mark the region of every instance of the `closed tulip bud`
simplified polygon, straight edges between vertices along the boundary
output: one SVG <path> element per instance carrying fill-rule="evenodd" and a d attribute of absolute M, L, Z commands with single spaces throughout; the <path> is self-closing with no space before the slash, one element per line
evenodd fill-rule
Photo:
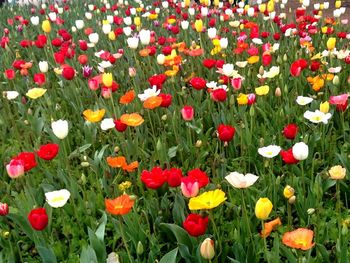
<path fill-rule="evenodd" d="M 151 33 L 150 30 L 146 30 L 142 29 L 139 33 L 139 37 L 142 45 L 148 45 L 150 42 L 151 37 Z"/>
<path fill-rule="evenodd" d="M 163 65 L 165 61 L 165 56 L 163 54 L 159 54 L 157 57 L 157 62 L 159 65 Z"/>
<path fill-rule="evenodd" d="M 49 20 L 44 20 L 42 23 L 42 30 L 46 33 L 50 33 L 51 31 L 51 25 Z"/>
<path fill-rule="evenodd" d="M 337 86 L 338 84 L 339 86 L 339 79 L 338 75 L 335 75 L 332 82 L 333 82 L 333 84 Z"/>
<path fill-rule="evenodd" d="M 138 255 L 142 255 L 144 251 L 144 249 L 143 245 L 141 241 L 139 241 L 137 245 L 137 250 L 136 251 Z"/>
<path fill-rule="evenodd" d="M 9 212 L 9 208 L 8 204 L 4 203 L 0 203 L 0 216 L 6 216 Z"/>
<path fill-rule="evenodd" d="M 189 106 L 184 106 L 181 110 L 182 118 L 186 121 L 191 121 L 193 119 L 194 115 L 194 111 L 193 107 Z"/>
<path fill-rule="evenodd" d="M 275 91 L 275 96 L 277 97 L 281 97 L 281 90 L 278 86 Z"/>
<path fill-rule="evenodd" d="M 287 185 L 284 189 L 283 194 L 286 199 L 290 199 L 294 194 L 295 192 L 294 188 L 290 187 L 292 186 Z"/>
<path fill-rule="evenodd" d="M 39 68 L 40 72 L 45 73 L 48 71 L 48 62 L 46 61 L 40 61 L 39 64 Z"/>
<path fill-rule="evenodd" d="M 202 145 L 202 141 L 201 140 L 197 140 L 195 146 L 196 148 L 200 148 Z"/>
<path fill-rule="evenodd" d="M 114 152 L 117 153 L 120 151 L 120 147 L 116 146 L 114 149 Z"/>
<path fill-rule="evenodd" d="M 327 49 L 329 50 L 333 50 L 335 48 L 336 42 L 336 38 L 334 37 L 330 37 L 327 41 Z"/>
<path fill-rule="evenodd" d="M 262 75 L 264 74 L 264 67 L 261 65 L 259 68 L 259 74 Z"/>
<path fill-rule="evenodd" d="M 307 145 L 303 142 L 298 142 L 300 143 L 296 143 L 292 148 L 293 157 L 298 160 L 301 161 L 307 159 L 309 152 L 309 150 L 308 145 Z"/>
<path fill-rule="evenodd" d="M 189 22 L 187 20 L 183 20 L 182 22 L 181 20 L 181 27 L 183 30 L 187 30 L 189 26 Z"/>
<path fill-rule="evenodd" d="M 292 197 L 288 199 L 288 203 L 292 205 L 293 204 L 294 204 L 296 200 L 296 196 L 293 195 Z"/>
<path fill-rule="evenodd" d="M 111 87 L 113 83 L 113 77 L 111 73 L 103 73 L 102 76 L 102 81 L 103 85 L 105 85 L 107 87 Z"/>
<path fill-rule="evenodd" d="M 314 214 L 315 210 L 314 208 L 309 208 L 307 211 L 308 215 L 310 215 Z"/>
<path fill-rule="evenodd" d="M 56 121 L 51 123 L 51 127 L 53 132 L 56 137 L 60 139 L 64 139 L 68 134 L 68 122 L 65 120 L 59 119 L 61 120 Z"/>
<path fill-rule="evenodd" d="M 81 166 L 84 167 L 89 167 L 90 166 L 89 162 L 83 161 L 85 162 L 81 162 Z"/>
<path fill-rule="evenodd" d="M 321 102 L 319 109 L 320 107 L 320 111 L 324 113 L 328 113 L 329 111 L 329 103 L 330 102 L 326 101 L 322 103 Z"/>
<path fill-rule="evenodd" d="M 204 259 L 210 260 L 214 258 L 215 254 L 215 252 L 214 241 L 209 238 L 206 238 L 202 243 L 200 247 L 200 251 L 201 255 Z"/>
<path fill-rule="evenodd" d="M 140 26 L 141 25 L 141 21 L 140 17 L 135 17 L 134 19 L 134 23 L 136 26 Z"/>
<path fill-rule="evenodd" d="M 166 121 L 167 119 L 167 115 L 165 114 L 161 116 L 161 120 Z"/>
<path fill-rule="evenodd" d="M 116 39 L 116 35 L 115 35 L 114 31 L 110 31 L 112 32 L 109 32 L 108 37 L 111 41 L 114 41 Z"/>
<path fill-rule="evenodd" d="M 194 27 L 195 25 L 195 30 L 198 32 L 202 32 L 203 30 L 203 21 L 201 19 L 197 19 L 195 22 L 195 23 Z"/>
<path fill-rule="evenodd" d="M 255 208 L 255 214 L 258 219 L 262 220 L 266 220 L 269 216 L 272 210 L 273 206 L 272 202 L 267 198 L 260 198 L 257 202 Z"/>
<path fill-rule="evenodd" d="M 136 37 L 130 37 L 132 38 L 128 38 L 127 41 L 128 45 L 130 49 L 137 49 L 139 41 L 140 40 Z"/>

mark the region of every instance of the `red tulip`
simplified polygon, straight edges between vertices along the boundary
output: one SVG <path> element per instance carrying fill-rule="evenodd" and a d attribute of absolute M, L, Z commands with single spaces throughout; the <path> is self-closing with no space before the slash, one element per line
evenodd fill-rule
<path fill-rule="evenodd" d="M 185 121 L 191 121 L 193 119 L 194 115 L 194 111 L 193 107 L 189 106 L 184 106 L 181 110 L 181 112 L 182 116 Z"/>
<path fill-rule="evenodd" d="M 71 80 L 73 79 L 75 75 L 75 71 L 74 68 L 73 68 L 69 66 L 66 66 L 63 68 L 62 75 L 66 80 Z"/>
<path fill-rule="evenodd" d="M 115 129 L 119 132 L 124 132 L 127 128 L 128 126 L 120 121 L 121 120 L 117 119 L 115 121 L 114 119 Z"/>
<path fill-rule="evenodd" d="M 40 86 L 44 85 L 46 81 L 46 77 L 45 74 L 41 73 L 36 73 L 33 78 L 35 83 Z"/>
<path fill-rule="evenodd" d="M 293 124 L 287 124 L 289 125 L 285 126 L 282 132 L 285 138 L 293 140 L 296 136 L 298 131 L 298 126 L 296 124 L 292 123 Z"/>
<path fill-rule="evenodd" d="M 82 65 L 83 65 L 87 64 L 88 60 L 88 56 L 84 54 L 80 55 L 78 58 L 78 62 Z"/>
<path fill-rule="evenodd" d="M 155 86 L 154 85 L 158 88 L 156 89 L 162 89 L 162 85 L 163 85 L 167 78 L 165 74 L 156 74 L 158 75 L 154 75 L 150 77 L 149 77 L 148 81 L 151 86 Z"/>
<path fill-rule="evenodd" d="M 292 76 L 299 76 L 302 70 L 306 68 L 307 66 L 308 68 L 308 62 L 304 59 L 299 59 L 292 63 L 290 68 L 290 72 Z"/>
<path fill-rule="evenodd" d="M 183 223 L 183 228 L 192 236 L 197 237 L 201 235 L 205 234 L 207 228 L 208 222 L 209 221 L 208 217 L 201 217 L 200 215 L 196 214 L 189 214 Z"/>
<path fill-rule="evenodd" d="M 24 172 L 26 172 L 37 166 L 36 160 L 35 158 L 35 154 L 31 152 L 22 152 L 13 159 L 18 160 L 19 160 L 23 162 L 24 170 Z"/>
<path fill-rule="evenodd" d="M 199 90 L 204 89 L 206 86 L 206 81 L 202 78 L 198 77 L 195 77 L 190 80 L 191 87 L 192 86 L 194 89 Z"/>
<path fill-rule="evenodd" d="M 46 227 L 48 223 L 48 216 L 45 208 L 32 209 L 28 216 L 28 220 L 32 227 L 36 230 L 40 231 L 46 228 Z"/>
<path fill-rule="evenodd" d="M 280 151 L 280 154 L 284 163 L 289 164 L 295 164 L 299 162 L 298 160 L 294 158 L 292 150 L 292 148 L 289 149 L 285 151 L 283 150 Z"/>
<path fill-rule="evenodd" d="M 151 171 L 143 170 L 141 174 L 141 181 L 145 184 L 147 188 L 153 189 L 157 189 L 161 187 L 167 180 L 166 173 L 159 167 L 154 167 Z"/>
<path fill-rule="evenodd" d="M 217 102 L 221 102 L 226 100 L 227 98 L 227 93 L 225 89 L 221 88 L 217 89 L 216 89 L 211 92 L 211 94 L 210 94 L 212 99 Z"/>
<path fill-rule="evenodd" d="M 231 141 L 235 133 L 235 128 L 229 125 L 220 124 L 217 129 L 219 139 L 222 141 L 227 142 Z"/>
<path fill-rule="evenodd" d="M 5 71 L 5 75 L 8 80 L 11 80 L 15 78 L 15 71 L 12 69 L 6 69 Z"/>
<path fill-rule="evenodd" d="M 6 216 L 9 212 L 9 208 L 7 203 L 1 203 L 0 201 L 0 216 Z"/>
<path fill-rule="evenodd" d="M 172 98 L 171 94 L 168 94 L 160 93 L 158 96 L 162 98 L 162 102 L 160 106 L 166 108 L 170 106 L 172 102 Z"/>
<path fill-rule="evenodd" d="M 38 157 L 45 160 L 51 160 L 56 157 L 59 151 L 59 145 L 51 143 L 44 145 L 41 146 L 37 152 Z"/>
<path fill-rule="evenodd" d="M 204 59 L 202 63 L 203 63 L 203 66 L 209 69 L 210 69 L 216 66 L 216 60 L 214 59 Z"/>
<path fill-rule="evenodd" d="M 186 174 L 188 175 L 187 178 L 190 178 L 198 182 L 198 187 L 201 188 L 209 184 L 209 179 L 206 173 L 201 170 L 202 169 L 197 168 L 192 170 L 191 170 Z"/>
<path fill-rule="evenodd" d="M 173 168 L 163 171 L 166 173 L 167 181 L 170 187 L 177 187 L 181 185 L 181 180 L 183 176 L 181 169 L 177 168 Z"/>

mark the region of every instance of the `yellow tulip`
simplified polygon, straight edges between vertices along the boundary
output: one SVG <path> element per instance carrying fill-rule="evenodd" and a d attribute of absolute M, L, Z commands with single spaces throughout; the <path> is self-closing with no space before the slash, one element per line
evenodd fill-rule
<path fill-rule="evenodd" d="M 187 7 L 189 6 L 191 1 L 189 0 L 184 0 L 184 4 L 186 8 Z"/>
<path fill-rule="evenodd" d="M 259 56 L 252 56 L 247 59 L 247 60 L 249 64 L 254 64 L 258 62 L 259 60 Z"/>
<path fill-rule="evenodd" d="M 263 13 L 266 11 L 266 4 L 260 4 L 259 6 L 259 10 L 262 14 Z"/>
<path fill-rule="evenodd" d="M 327 42 L 327 46 L 328 50 L 333 50 L 335 48 L 336 42 L 336 38 L 334 37 L 330 37 L 332 38 L 329 38 Z"/>
<path fill-rule="evenodd" d="M 269 13 L 274 11 L 275 9 L 274 2 L 275 1 L 271 0 L 267 3 L 267 9 Z"/>
<path fill-rule="evenodd" d="M 115 35 L 114 31 L 112 31 L 108 33 L 108 38 L 112 41 L 114 41 L 116 39 L 116 35 Z"/>
<path fill-rule="evenodd" d="M 42 23 L 42 30 L 46 33 L 50 33 L 51 31 L 51 25 L 49 20 L 44 20 Z"/>
<path fill-rule="evenodd" d="M 109 87 L 111 87 L 113 83 L 113 77 L 111 73 L 103 73 L 102 76 L 102 84 L 103 82 L 104 86 Z"/>
<path fill-rule="evenodd" d="M 287 185 L 284 189 L 283 194 L 286 199 L 287 199 L 291 198 L 294 194 L 295 192 L 294 188 L 290 187 L 292 186 Z"/>
<path fill-rule="evenodd" d="M 335 8 L 340 8 L 341 6 L 341 1 L 335 1 Z"/>
<path fill-rule="evenodd" d="M 261 96 L 266 95 L 268 94 L 269 90 L 269 86 L 265 85 L 263 86 L 261 86 L 257 88 L 255 88 L 255 92 L 256 94 Z"/>
<path fill-rule="evenodd" d="M 220 0 L 214 0 L 214 5 L 215 7 L 219 6 Z"/>
<path fill-rule="evenodd" d="M 272 202 L 267 198 L 260 198 L 257 202 L 255 208 L 255 214 L 258 219 L 265 220 L 268 218 L 272 210 L 273 206 Z"/>
<path fill-rule="evenodd" d="M 197 19 L 195 22 L 195 30 L 198 32 L 202 32 L 203 28 L 203 21 L 201 19 Z"/>
<path fill-rule="evenodd" d="M 141 25 L 141 21 L 140 17 L 135 17 L 134 19 L 134 23 L 136 26 L 140 26 Z"/>
<path fill-rule="evenodd" d="M 42 96 L 46 93 L 47 90 L 42 88 L 33 88 L 27 91 L 29 92 L 26 93 L 26 97 L 27 96 L 32 99 L 36 99 Z"/>
<path fill-rule="evenodd" d="M 99 122 L 104 116 L 106 111 L 105 110 L 105 109 L 93 111 L 90 109 L 88 109 L 83 112 L 83 115 L 87 121 L 92 122 Z"/>
<path fill-rule="evenodd" d="M 237 98 L 237 101 L 239 105 L 246 105 L 248 102 L 248 95 L 244 94 L 241 93 Z"/>
<path fill-rule="evenodd" d="M 321 102 L 319 109 L 320 107 L 320 111 L 324 113 L 328 113 L 329 111 L 330 105 L 329 107 L 329 103 L 330 102 L 326 101 L 322 103 Z"/>

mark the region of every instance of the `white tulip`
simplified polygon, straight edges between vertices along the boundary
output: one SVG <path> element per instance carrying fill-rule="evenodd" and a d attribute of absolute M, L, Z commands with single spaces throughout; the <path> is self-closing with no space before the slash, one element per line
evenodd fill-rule
<path fill-rule="evenodd" d="M 56 21 L 57 17 L 57 14 L 54 12 L 50 12 L 48 15 L 51 21 Z"/>
<path fill-rule="evenodd" d="M 150 30 L 148 30 L 142 29 L 139 33 L 139 37 L 142 45 L 148 45 L 150 42 L 151 37 L 151 33 Z"/>
<path fill-rule="evenodd" d="M 253 17 L 255 13 L 255 9 L 252 7 L 249 8 L 247 13 L 249 17 Z"/>
<path fill-rule="evenodd" d="M 129 26 L 132 24 L 132 18 L 130 17 L 127 17 L 123 18 L 124 25 L 125 23 L 128 27 Z"/>
<path fill-rule="evenodd" d="M 226 49 L 228 45 L 228 39 L 226 38 L 221 38 L 220 41 L 220 46 L 222 49 Z"/>
<path fill-rule="evenodd" d="M 215 38 L 217 34 L 217 32 L 216 28 L 209 28 L 208 31 L 208 37 L 211 39 Z"/>
<path fill-rule="evenodd" d="M 105 131 L 111 129 L 115 127 L 114 121 L 113 118 L 107 118 L 103 119 L 100 126 L 101 126 L 101 129 Z"/>
<path fill-rule="evenodd" d="M 12 100 L 18 97 L 19 95 L 20 94 L 16 91 L 4 91 L 3 93 L 3 97 L 7 99 L 8 100 Z"/>
<path fill-rule="evenodd" d="M 109 34 L 111 32 L 111 28 L 112 29 L 110 24 L 103 24 L 102 29 L 103 33 L 105 34 Z"/>
<path fill-rule="evenodd" d="M 39 25 L 40 21 L 40 20 L 38 16 L 34 16 L 30 18 L 31 23 L 35 26 Z"/>
<path fill-rule="evenodd" d="M 228 175 L 225 178 L 233 187 L 242 189 L 243 188 L 247 188 L 251 186 L 256 182 L 259 177 L 253 174 L 247 173 L 249 174 L 244 175 L 240 173 L 236 172 L 233 172 Z"/>
<path fill-rule="evenodd" d="M 80 29 L 84 28 L 84 21 L 82 20 L 76 20 L 75 23 L 76 28 L 80 30 Z"/>
<path fill-rule="evenodd" d="M 281 149 L 281 147 L 276 145 L 268 145 L 270 146 L 263 147 L 258 149 L 258 153 L 262 156 L 268 158 L 272 158 L 276 156 L 280 153 Z"/>
<path fill-rule="evenodd" d="M 133 49 L 137 49 L 139 43 L 139 39 L 136 37 L 131 37 L 127 39 L 127 43 L 129 47 L 129 48 Z"/>
<path fill-rule="evenodd" d="M 157 55 L 157 62 L 159 65 L 163 65 L 165 61 L 165 55 L 161 54 Z"/>
<path fill-rule="evenodd" d="M 206 17 L 208 14 L 208 8 L 206 7 L 202 7 L 201 10 L 201 16 Z"/>
<path fill-rule="evenodd" d="M 70 197 L 71 194 L 70 193 L 67 189 L 61 189 L 61 190 L 49 192 L 45 193 L 45 197 L 47 202 L 51 207 L 56 208 L 63 207 L 67 202 Z"/>
<path fill-rule="evenodd" d="M 130 36 L 132 32 L 132 31 L 131 27 L 125 27 L 123 28 L 123 32 L 126 36 Z"/>
<path fill-rule="evenodd" d="M 92 14 L 88 12 L 86 12 L 85 15 L 86 19 L 91 20 L 92 18 Z"/>
<path fill-rule="evenodd" d="M 183 20 L 182 22 L 181 20 L 181 27 L 183 30 L 187 30 L 189 26 L 189 22 L 187 20 Z"/>
<path fill-rule="evenodd" d="M 39 64 L 39 68 L 40 72 L 44 73 L 48 72 L 48 62 L 46 61 L 40 61 Z"/>
<path fill-rule="evenodd" d="M 300 161 L 307 159 L 309 152 L 309 150 L 308 145 L 307 145 L 303 142 L 298 142 L 300 143 L 296 143 L 292 148 L 292 153 L 294 158 Z"/>
<path fill-rule="evenodd" d="M 65 120 L 60 119 L 60 120 L 52 122 L 51 125 L 52 130 L 55 136 L 60 139 L 64 139 L 68 134 L 68 122 Z"/>
<path fill-rule="evenodd" d="M 99 40 L 99 36 L 98 33 L 91 33 L 89 36 L 89 41 L 94 44 L 97 44 Z"/>

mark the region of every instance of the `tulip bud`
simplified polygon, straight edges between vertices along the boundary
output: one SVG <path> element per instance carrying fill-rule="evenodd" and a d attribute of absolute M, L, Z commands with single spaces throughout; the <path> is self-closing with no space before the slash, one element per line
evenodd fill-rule
<path fill-rule="evenodd" d="M 289 197 L 288 203 L 290 204 L 294 204 L 296 200 L 296 196 L 293 195 L 290 199 Z"/>
<path fill-rule="evenodd" d="M 277 97 L 281 97 L 281 90 L 278 86 L 275 91 L 275 96 Z"/>
<path fill-rule="evenodd" d="M 60 139 L 64 139 L 68 134 L 68 122 L 65 120 L 59 119 L 61 120 L 56 121 L 51 123 L 51 127 L 53 132 L 56 137 Z"/>
<path fill-rule="evenodd" d="M 194 115 L 194 111 L 193 107 L 189 106 L 184 106 L 181 110 L 182 118 L 186 121 L 191 121 L 193 119 Z"/>
<path fill-rule="evenodd" d="M 201 255 L 204 259 L 211 260 L 213 257 L 214 259 L 215 254 L 214 241 L 209 238 L 206 238 L 202 243 L 200 247 L 200 251 Z"/>
<path fill-rule="evenodd" d="M 195 146 L 196 148 L 200 148 L 202 144 L 202 141 L 201 140 L 197 140 Z"/>
<path fill-rule="evenodd" d="M 336 42 L 336 38 L 334 37 L 330 37 L 327 42 L 327 49 L 329 50 L 333 50 L 335 48 Z"/>
<path fill-rule="evenodd" d="M 300 143 L 297 143 L 292 147 L 292 151 L 294 158 L 300 161 L 307 159 L 309 152 L 309 150 L 308 145 L 307 145 L 303 142 L 298 142 Z"/>
<path fill-rule="evenodd" d="M 117 145 L 114 149 L 114 152 L 117 153 L 118 153 L 120 149 Z"/>
<path fill-rule="evenodd" d="M 310 215 L 314 214 L 315 210 L 314 208 L 309 208 L 307 211 L 308 215 Z"/>
<path fill-rule="evenodd" d="M 40 61 L 39 64 L 39 68 L 40 72 L 45 73 L 48 71 L 48 62 L 46 61 Z"/>
<path fill-rule="evenodd" d="M 294 188 L 290 187 L 292 186 L 287 185 L 284 189 L 283 194 L 286 199 L 290 199 L 293 195 L 294 196 L 295 191 Z"/>
<path fill-rule="evenodd" d="M 339 80 L 339 76 L 337 75 L 335 75 L 332 82 L 333 82 L 333 84 L 337 86 L 337 84 L 338 86 L 340 81 Z"/>
<path fill-rule="evenodd" d="M 285 63 L 288 59 L 287 55 L 285 53 L 283 56 L 283 61 L 285 61 Z"/>
<path fill-rule="evenodd" d="M 273 205 L 269 199 L 267 198 L 260 198 L 257 202 L 255 208 L 255 214 L 258 219 L 262 220 L 266 220 L 269 216 L 272 210 L 273 206 Z"/>
<path fill-rule="evenodd" d="M 326 101 L 320 104 L 320 111 L 324 113 L 328 113 L 329 111 L 329 103 L 330 102 Z"/>
<path fill-rule="evenodd" d="M 136 251 L 138 255 L 142 255 L 144 251 L 144 249 L 143 245 L 141 241 L 139 241 L 137 245 L 137 250 Z"/>
<path fill-rule="evenodd" d="M 49 20 L 46 20 L 42 22 L 42 30 L 46 33 L 50 33 L 51 31 L 51 25 Z"/>

